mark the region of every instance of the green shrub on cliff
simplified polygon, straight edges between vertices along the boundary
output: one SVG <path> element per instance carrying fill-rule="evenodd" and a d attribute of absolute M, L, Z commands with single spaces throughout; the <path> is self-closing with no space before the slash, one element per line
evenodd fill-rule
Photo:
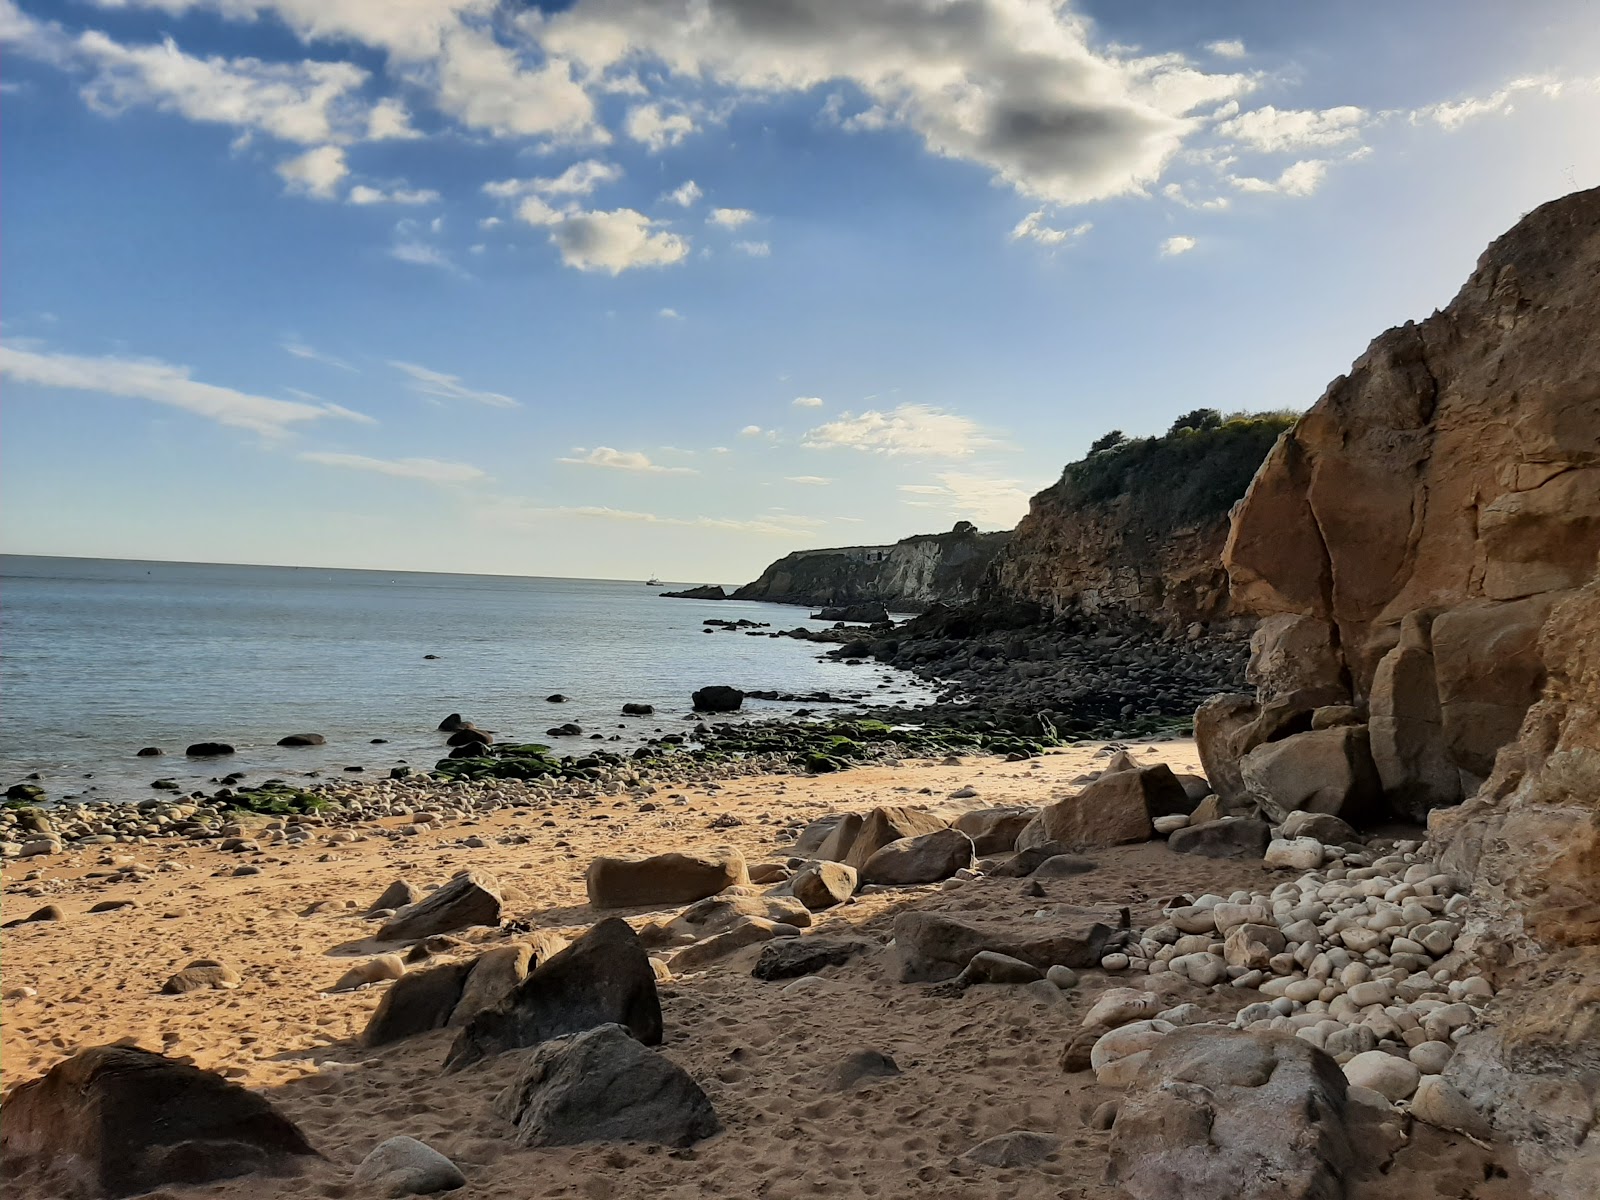
<path fill-rule="evenodd" d="M 1127 495 L 1146 515 L 1146 525 L 1153 530 L 1170 529 L 1222 514 L 1243 495 L 1253 475 L 1280 434 L 1294 424 L 1299 414 L 1287 411 L 1223 414 L 1211 409 L 1198 409 L 1179 418 L 1165 436 L 1130 439 L 1106 445 L 1106 437 L 1094 443 L 1099 448 L 1064 470 L 1060 486 L 1075 493 L 1081 502 L 1105 503 Z"/>

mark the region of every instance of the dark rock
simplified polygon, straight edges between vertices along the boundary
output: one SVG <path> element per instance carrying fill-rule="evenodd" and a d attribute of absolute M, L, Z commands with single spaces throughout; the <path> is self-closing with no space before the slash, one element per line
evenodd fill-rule
<path fill-rule="evenodd" d="M 644 1045 L 659 1045 L 664 1032 L 654 970 L 633 929 L 616 917 L 597 923 L 565 949 L 538 966 L 498 1007 L 479 1014 L 462 1029 L 445 1060 L 446 1071 L 458 1070 L 486 1057 L 610 1023 L 623 1025 Z"/>
<path fill-rule="evenodd" d="M 1114 935 L 1120 918 L 1101 910 L 1062 905 L 1055 908 L 1048 920 L 1024 923 L 995 920 L 962 920 L 939 912 L 902 912 L 895 917 L 893 930 L 900 977 L 903 982 L 924 982 L 948 979 L 958 974 L 980 950 L 992 950 L 1045 970 L 1056 964 L 1079 968 L 1098 965 Z"/>
<path fill-rule="evenodd" d="M 721 1131 L 721 1124 L 704 1092 L 690 1076 L 663 1055 L 640 1044 L 620 1024 L 607 1024 L 547 1041 L 523 1055 L 514 1081 L 493 1101 L 496 1114 L 516 1125 L 518 1144 L 527 1147 L 563 1146 L 597 1142 L 637 1142 L 684 1147 Z"/>
<path fill-rule="evenodd" d="M 877 850 L 865 863 L 859 876 L 864 883 L 892 885 L 912 885 L 938 882 L 948 878 L 964 867 L 970 867 L 974 858 L 973 841 L 957 829 L 945 828 L 916 837 L 894 841 Z"/>
<path fill-rule="evenodd" d="M 1005 808 L 978 809 L 962 814 L 954 823 L 955 828 L 967 834 L 973 840 L 975 852 L 980 855 L 1006 853 L 1013 849 L 1021 832 L 1039 811 L 1038 807 L 1013 807 Z"/>
<path fill-rule="evenodd" d="M 296 1160 L 316 1154 L 300 1130 L 262 1097 L 213 1073 L 136 1047 L 100 1046 L 80 1052 L 52 1067 L 45 1075 L 15 1087 L 5 1099 L 0 1145 L 6 1159 L 63 1164 L 96 1195 L 112 1198 L 290 1167 Z"/>
<path fill-rule="evenodd" d="M 281 747 L 307 747 L 324 745 L 326 741 L 324 735 L 313 733 L 290 734 L 279 740 L 277 744 Z"/>
<path fill-rule="evenodd" d="M 566 703 L 568 698 L 562 694 L 558 693 L 554 693 L 546 697 L 547 703 Z"/>
<path fill-rule="evenodd" d="M 135 756 L 142 757 L 154 757 L 163 755 L 164 751 L 160 747 L 148 746 L 137 751 Z"/>
<path fill-rule="evenodd" d="M 185 750 L 186 755 L 193 757 L 214 757 L 230 755 L 236 752 L 232 745 L 216 742 L 201 742 L 189 745 Z"/>
<path fill-rule="evenodd" d="M 628 702 L 623 704 L 621 710 L 623 715 L 640 716 L 654 715 L 655 710 L 652 704 L 645 703 Z"/>
<path fill-rule="evenodd" d="M 436 728 L 441 732 L 454 732 L 462 728 L 466 724 L 460 713 L 452 713 L 442 720 Z"/>
<path fill-rule="evenodd" d="M 886 623 L 891 619 L 883 603 L 873 601 L 838 607 L 825 608 L 818 612 L 811 614 L 811 619 L 834 622 L 876 624 Z"/>
<path fill-rule="evenodd" d="M 362 1034 L 362 1043 L 372 1048 L 446 1026 L 452 1013 L 460 1001 L 474 962 L 468 961 L 447 964 L 409 972 L 398 979 L 387 989 Z"/>
<path fill-rule="evenodd" d="M 766 981 L 794 978 L 815 973 L 827 967 L 842 965 L 851 958 L 874 948 L 872 943 L 858 939 L 801 936 L 794 938 L 780 938 L 766 943 L 751 973 L 754 978 Z"/>
<path fill-rule="evenodd" d="M 1213 858 L 1259 859 L 1263 856 L 1271 839 L 1270 827 L 1263 821 L 1247 817 L 1230 816 L 1177 830 L 1168 836 L 1167 847 L 1174 852 L 1192 854 Z"/>
<path fill-rule="evenodd" d="M 446 741 L 447 746 L 456 747 L 492 744 L 494 739 L 492 734 L 469 725 L 464 725 L 450 734 Z"/>
<path fill-rule="evenodd" d="M 40 908 L 25 917 L 14 919 L 4 923 L 3 928 L 10 928 L 30 923 L 60 921 L 64 919 L 64 913 L 57 905 L 51 904 Z"/>
<path fill-rule="evenodd" d="M 691 903 L 717 893 L 730 886 L 749 884 L 749 877 L 743 856 L 737 850 L 722 849 L 698 854 L 672 853 L 639 858 L 601 857 L 590 863 L 585 879 L 589 903 L 596 908 L 607 908 Z"/>
<path fill-rule="evenodd" d="M 491 874 L 475 869 L 470 869 L 459 874 L 420 901 L 400 911 L 380 928 L 376 936 L 379 941 L 415 941 L 431 935 L 478 925 L 499 925 L 502 902 L 498 881 Z"/>
<path fill-rule="evenodd" d="M 663 598 L 680 598 L 696 600 L 725 600 L 730 598 L 720 585 L 703 585 L 696 587 L 675 592 L 663 592 L 658 594 Z"/>
<path fill-rule="evenodd" d="M 742 705 L 745 694 L 739 689 L 723 685 L 711 685 L 694 691 L 692 695 L 693 707 L 695 711 L 712 713 L 737 711 Z"/>

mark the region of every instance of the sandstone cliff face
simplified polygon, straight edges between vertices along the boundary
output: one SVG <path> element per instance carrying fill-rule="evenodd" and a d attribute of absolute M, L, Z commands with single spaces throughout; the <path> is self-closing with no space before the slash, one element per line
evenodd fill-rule
<path fill-rule="evenodd" d="M 1288 419 L 1265 416 L 1231 421 L 1219 427 L 1139 440 L 1095 453 L 1066 468 L 1060 481 L 1033 497 L 1029 511 L 996 561 L 993 583 L 1000 594 L 1037 604 L 1053 616 L 1080 615 L 1101 623 L 1143 618 L 1173 633 L 1196 621 L 1210 622 L 1229 614 L 1228 578 L 1221 564 L 1230 506 L 1239 499 Z"/>
<path fill-rule="evenodd" d="M 1337 660 L 1349 698 L 1372 709 L 1374 754 L 1386 769 L 1385 787 L 1421 808 L 1459 800 L 1483 779 L 1545 682 L 1536 639 L 1555 603 L 1592 575 L 1600 536 L 1600 189 L 1543 205 L 1488 248 L 1464 288 L 1442 312 L 1384 333 L 1272 450 L 1235 515 L 1223 554 L 1236 608 L 1261 615 L 1295 614 L 1314 624 Z"/>
<path fill-rule="evenodd" d="M 918 612 L 936 603 L 959 604 L 974 600 L 994 559 L 1011 536 L 1010 532 L 980 533 L 969 522 L 960 522 L 949 533 L 908 537 L 892 545 L 844 547 L 793 552 L 769 566 L 757 580 L 737 590 L 732 598 L 807 605 L 844 605 L 878 600 L 892 610 Z"/>

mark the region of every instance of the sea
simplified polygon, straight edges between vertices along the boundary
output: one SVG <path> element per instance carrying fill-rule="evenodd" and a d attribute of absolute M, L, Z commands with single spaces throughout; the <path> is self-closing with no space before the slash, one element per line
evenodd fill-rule
<path fill-rule="evenodd" d="M 825 646 L 796 639 L 703 631 L 705 618 L 761 621 L 773 630 L 824 626 L 802 608 L 756 602 L 672 600 L 657 593 L 692 585 L 595 580 L 0 555 L 0 788 L 37 774 L 50 802 L 150 799 L 155 778 L 174 779 L 186 791 L 208 786 L 225 773 L 243 772 L 246 780 L 360 779 L 402 764 L 425 770 L 446 753 L 438 722 L 454 711 L 505 740 L 546 742 L 562 752 L 634 748 L 646 737 L 691 729 L 691 692 L 707 684 L 909 703 L 931 700 L 931 691 L 915 677 L 877 664 L 850 666 L 822 657 Z M 747 700 L 741 719 L 789 715 L 806 706 L 823 716 L 845 708 Z M 189 759 L 184 748 L 202 740 L 230 743 L 237 753 L 221 759 Z M 325 746 L 279 748 L 278 739 L 296 733 L 321 733 Z M 584 737 L 551 739 L 544 731 L 568 721 L 582 726 Z M 654 717 L 623 717 L 625 701 L 655 705 Z M 148 745 L 166 751 L 159 759 L 135 756 Z"/>

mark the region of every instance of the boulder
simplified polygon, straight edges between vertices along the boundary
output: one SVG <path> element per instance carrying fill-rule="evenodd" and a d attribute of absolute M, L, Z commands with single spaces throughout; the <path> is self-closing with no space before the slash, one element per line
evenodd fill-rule
<path fill-rule="evenodd" d="M 406 964 L 399 954 L 385 954 L 356 965 L 348 970 L 332 985 L 326 989 L 330 994 L 353 990 L 374 983 L 402 978 L 406 971 Z"/>
<path fill-rule="evenodd" d="M 450 734 L 446 741 L 447 745 L 454 748 L 482 746 L 492 744 L 494 740 L 493 735 L 486 731 L 480 730 L 473 726 L 465 724 Z"/>
<path fill-rule="evenodd" d="M 629 702 L 623 704 L 621 710 L 623 715 L 638 716 L 646 716 L 653 715 L 655 711 L 654 706 L 647 703 Z"/>
<path fill-rule="evenodd" d="M 723 848 L 693 854 L 673 853 L 633 858 L 603 857 L 593 860 L 585 874 L 589 904 L 595 908 L 672 905 L 690 903 L 716 894 L 729 887 L 750 884 L 746 864 L 741 852 L 733 849 Z"/>
<path fill-rule="evenodd" d="M 746 694 L 739 689 L 722 685 L 711 685 L 692 692 L 692 708 L 697 712 L 716 713 L 737 711 L 742 705 Z"/>
<path fill-rule="evenodd" d="M 857 1084 L 875 1079 L 890 1078 L 900 1075 L 902 1071 L 893 1057 L 875 1049 L 863 1048 L 846 1054 L 827 1074 L 823 1086 L 828 1090 L 841 1092 L 854 1090 Z"/>
<path fill-rule="evenodd" d="M 192 757 L 217 757 L 231 755 L 236 752 L 233 746 L 225 743 L 215 742 L 202 742 L 188 745 L 185 754 Z"/>
<path fill-rule="evenodd" d="M 1489 1123 L 1455 1087 L 1439 1075 L 1425 1075 L 1419 1081 L 1411 1098 L 1410 1111 L 1413 1118 L 1442 1129 L 1464 1133 L 1482 1140 L 1493 1138 L 1493 1130 Z"/>
<path fill-rule="evenodd" d="M 725 600 L 729 598 L 724 588 L 719 585 L 703 585 L 675 592 L 663 592 L 658 594 L 663 598 L 682 598 L 696 600 Z"/>
<path fill-rule="evenodd" d="M 432 1194 L 464 1187 L 467 1179 L 451 1160 L 417 1139 L 402 1135 L 387 1139 L 372 1150 L 358 1166 L 352 1178 L 352 1184 L 381 1196 L 394 1197 Z"/>
<path fill-rule="evenodd" d="M 751 973 L 754 978 L 767 981 L 795 978 L 813 974 L 827 967 L 842 965 L 851 958 L 873 948 L 873 944 L 861 939 L 826 937 L 804 935 L 799 937 L 771 940 L 764 946 Z"/>
<path fill-rule="evenodd" d="M 972 810 L 959 816 L 953 826 L 971 838 L 976 855 L 1004 854 L 1014 849 L 1018 836 L 1039 811 L 1037 807 L 1008 807 Z"/>
<path fill-rule="evenodd" d="M 285 736 L 278 741 L 277 745 L 281 747 L 310 747 L 323 745 L 327 742 L 324 735 L 313 733 L 300 733 Z"/>
<path fill-rule="evenodd" d="M 397 880 L 386 888 L 367 910 L 368 914 L 386 910 L 398 910 L 417 903 L 422 897 L 422 893 L 411 884 L 403 880 Z"/>
<path fill-rule="evenodd" d="M 860 876 L 862 883 L 886 885 L 911 885 L 937 882 L 948 878 L 964 867 L 970 867 L 974 858 L 974 844 L 967 835 L 954 828 L 944 828 L 920 836 L 894 841 L 877 850 L 865 863 Z"/>
<path fill-rule="evenodd" d="M 502 899 L 498 881 L 486 871 L 469 869 L 460 873 L 421 900 L 399 911 L 380 927 L 375 937 L 381 942 L 416 941 L 432 935 L 480 925 L 498 926 L 501 918 Z"/>
<path fill-rule="evenodd" d="M 464 1026 L 481 1012 L 499 1005 L 527 976 L 533 964 L 533 947 L 523 942 L 489 949 L 474 960 L 464 983 L 459 999 L 448 1017 L 447 1024 L 456 1027 Z"/>
<path fill-rule="evenodd" d="M 812 614 L 809 619 L 832 622 L 879 624 L 889 621 L 889 615 L 884 605 L 880 602 L 872 601 L 837 607 L 829 607 Z"/>
<path fill-rule="evenodd" d="M 816 847 L 814 855 L 817 859 L 843 863 L 847 857 L 864 824 L 863 815 L 856 813 L 847 813 L 829 819 L 832 823 Z"/>
<path fill-rule="evenodd" d="M 486 1057 L 609 1023 L 621 1024 L 646 1045 L 661 1044 L 663 1027 L 654 969 L 632 928 L 616 917 L 597 923 L 563 950 L 538 966 L 496 1007 L 477 1014 L 461 1029 L 445 1060 L 446 1071 L 458 1070 Z"/>
<path fill-rule="evenodd" d="M 526 1147 L 564 1146 L 598 1142 L 635 1142 L 684 1147 L 719 1132 L 722 1126 L 704 1092 L 690 1076 L 663 1055 L 642 1045 L 621 1025 L 609 1024 L 547 1041 L 522 1055 L 514 1080 L 494 1099 L 494 1113 L 515 1126 L 517 1143 Z"/>
<path fill-rule="evenodd" d="M 161 992 L 168 995 L 179 995 L 202 990 L 233 990 L 241 984 L 241 977 L 237 971 L 220 961 L 212 959 L 197 959 L 170 977 L 162 987 Z"/>
<path fill-rule="evenodd" d="M 1245 678 L 1257 688 L 1258 700 L 1276 702 L 1286 710 L 1307 713 L 1322 706 L 1348 703 L 1350 696 L 1349 678 L 1329 623 L 1315 616 L 1297 613 L 1279 613 L 1263 619 L 1252 634 L 1250 659 Z"/>
<path fill-rule="evenodd" d="M 1432 808 L 1454 804 L 1462 798 L 1460 771 L 1451 758 L 1444 731 L 1431 638 L 1432 612 L 1422 611 L 1409 614 L 1402 621 L 1400 642 L 1378 662 L 1369 699 L 1371 752 L 1389 810 L 1410 820 L 1422 821 Z"/>
<path fill-rule="evenodd" d="M 468 961 L 444 964 L 403 974 L 384 993 L 361 1035 L 362 1044 L 377 1047 L 446 1026 L 461 1000 L 474 963 Z"/>
<path fill-rule="evenodd" d="M 796 927 L 759 917 L 744 917 L 730 927 L 684 948 L 672 956 L 666 964 L 673 977 L 700 970 L 719 960 L 744 948 L 777 938 L 790 938 L 800 936 Z"/>
<path fill-rule="evenodd" d="M 788 885 L 794 896 L 812 911 L 819 911 L 845 902 L 853 896 L 858 885 L 858 874 L 854 868 L 840 862 L 821 861 L 810 864 L 798 871 Z"/>
<path fill-rule="evenodd" d="M 724 932 L 748 918 L 757 918 L 800 928 L 809 927 L 813 920 L 809 909 L 796 898 L 779 894 L 759 895 L 734 894 L 709 897 L 691 905 L 661 928 L 666 944 L 680 944 L 683 939 L 698 939 Z"/>
<path fill-rule="evenodd" d="M 1264 854 L 1271 839 L 1270 828 L 1264 821 L 1240 816 L 1230 816 L 1197 824 L 1192 824 L 1169 835 L 1167 841 L 1168 848 L 1175 852 L 1214 858 L 1259 858 Z"/>
<path fill-rule="evenodd" d="M 1052 842 L 1070 850 L 1092 849 L 1149 840 L 1155 835 L 1152 817 L 1177 812 L 1187 813 L 1194 807 L 1177 778 L 1164 763 L 1149 767 L 1107 771 L 1076 794 L 1045 807 L 1017 837 L 1018 851 Z"/>
<path fill-rule="evenodd" d="M 1153 1044 L 1120 1105 L 1111 1131 L 1107 1178 L 1137 1200 L 1344 1200 L 1346 1177 L 1353 1174 L 1356 1158 L 1346 1116 L 1346 1082 L 1333 1059 L 1308 1042 L 1285 1033 L 1252 1033 L 1213 1025 L 1176 1029 Z"/>
<path fill-rule="evenodd" d="M 948 827 L 950 823 L 947 819 L 920 809 L 896 806 L 874 808 L 863 820 L 844 857 L 839 859 L 860 872 L 869 860 L 878 850 L 892 842 L 934 832 Z"/>
<path fill-rule="evenodd" d="M 1004 1169 L 1016 1169 L 1032 1166 L 1056 1153 L 1062 1144 L 1062 1137 L 1051 1133 L 1017 1130 L 986 1139 L 964 1153 L 961 1158 L 980 1165 Z"/>
<path fill-rule="evenodd" d="M 1302 811 L 1291 812 L 1276 832 L 1280 838 L 1291 839 L 1306 837 L 1314 838 L 1321 843 L 1337 845 L 1357 843 L 1361 841 L 1355 830 L 1348 824 L 1337 817 L 1324 813 Z"/>
<path fill-rule="evenodd" d="M 465 722 L 460 713 L 451 713 L 436 726 L 438 732 L 454 732 L 469 724 Z"/>
<path fill-rule="evenodd" d="M 1382 1094 L 1391 1102 L 1406 1100 L 1412 1095 L 1421 1079 L 1420 1069 L 1405 1058 L 1376 1049 L 1357 1054 L 1343 1065 L 1343 1071 L 1350 1085 L 1364 1087 Z"/>
<path fill-rule="evenodd" d="M 804 827 L 794 843 L 793 850 L 795 854 L 805 856 L 815 853 L 845 818 L 845 814 L 831 814 L 812 821 Z"/>
<path fill-rule="evenodd" d="M 1248 795 L 1275 822 L 1282 822 L 1291 812 L 1302 810 L 1332 814 L 1351 824 L 1359 824 L 1379 815 L 1382 787 L 1372 761 L 1367 730 L 1360 726 L 1346 726 L 1301 733 L 1256 747 L 1240 760 L 1240 769 Z"/>
<path fill-rule="evenodd" d="M 141 757 L 155 757 L 164 755 L 165 752 L 162 748 L 153 746 L 148 746 L 142 748 L 136 752 L 136 756 Z"/>
<path fill-rule="evenodd" d="M 264 1098 L 209 1071 L 132 1046 L 103 1046 L 84 1050 L 54 1065 L 45 1075 L 14 1087 L 5 1098 L 0 1144 L 5 1160 L 62 1166 L 82 1191 L 113 1198 L 267 1171 L 286 1171 L 299 1161 L 316 1154 L 300 1130 Z"/>
<path fill-rule="evenodd" d="M 956 976 L 980 950 L 992 950 L 1027 963 L 1043 971 L 1056 964 L 1079 968 L 1097 966 L 1120 921 L 1116 913 L 1058 904 L 1049 917 L 1031 921 L 987 919 L 961 919 L 939 912 L 915 911 L 897 913 L 893 924 L 894 948 L 902 982 L 940 981 Z"/>

